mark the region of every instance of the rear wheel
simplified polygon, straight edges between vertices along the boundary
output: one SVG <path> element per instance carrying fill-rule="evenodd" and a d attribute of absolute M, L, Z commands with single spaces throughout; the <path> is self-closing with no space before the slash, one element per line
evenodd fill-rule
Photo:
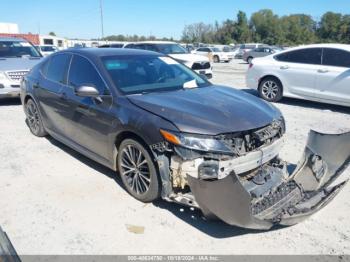
<path fill-rule="evenodd" d="M 40 137 L 46 136 L 48 134 L 47 133 L 44 128 L 40 114 L 37 106 L 33 99 L 29 99 L 25 105 L 26 121 L 30 130 L 33 135 Z"/>
<path fill-rule="evenodd" d="M 141 143 L 133 139 L 126 139 L 120 144 L 118 152 L 118 169 L 124 185 L 129 193 L 137 199 L 143 202 L 150 202 L 158 198 L 160 195 L 161 190 L 159 178 L 154 162 L 153 162 L 150 154 Z"/>
<path fill-rule="evenodd" d="M 273 77 L 266 77 L 266 78 L 262 80 L 259 86 L 259 94 L 261 98 L 270 102 L 275 102 L 280 101 L 283 95 L 283 88 L 281 83 L 277 78 Z"/>

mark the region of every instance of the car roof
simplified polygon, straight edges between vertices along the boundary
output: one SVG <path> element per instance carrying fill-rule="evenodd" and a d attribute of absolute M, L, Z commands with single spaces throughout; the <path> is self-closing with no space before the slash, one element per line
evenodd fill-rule
<path fill-rule="evenodd" d="M 119 48 L 71 48 L 73 49 L 62 50 L 64 51 L 60 51 L 56 54 L 61 53 L 71 53 L 80 54 L 89 57 L 96 57 L 111 56 L 126 55 L 124 56 L 131 55 L 160 55 L 165 56 L 162 54 L 160 54 L 156 52 L 137 49 Z"/>
<path fill-rule="evenodd" d="M 8 41 L 11 42 L 9 41 L 14 42 L 26 42 L 28 41 L 22 38 L 8 37 L 0 37 L 0 41 L 6 41 L 4 42 Z"/>
<path fill-rule="evenodd" d="M 295 50 L 303 49 L 308 48 L 330 48 L 341 49 L 345 50 L 350 51 L 350 45 L 344 44 L 330 43 L 327 43 L 323 44 L 319 44 L 303 45 L 291 48 L 283 51 L 284 52 Z"/>

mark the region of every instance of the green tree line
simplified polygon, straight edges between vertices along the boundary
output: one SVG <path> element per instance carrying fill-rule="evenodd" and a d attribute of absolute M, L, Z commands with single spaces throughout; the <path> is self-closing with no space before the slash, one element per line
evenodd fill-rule
<path fill-rule="evenodd" d="M 198 42 L 203 43 L 215 43 L 220 44 L 241 43 L 256 42 L 274 45 L 295 45 L 325 42 L 350 43 L 350 15 L 344 15 L 339 13 L 327 12 L 317 21 L 307 14 L 294 14 L 286 16 L 279 16 L 275 14 L 269 9 L 264 9 L 257 12 L 253 13 L 249 20 L 244 12 L 239 11 L 235 19 L 227 19 L 220 24 L 216 22 L 213 24 L 197 23 L 186 25 L 183 30 L 181 41 L 188 43 Z"/>

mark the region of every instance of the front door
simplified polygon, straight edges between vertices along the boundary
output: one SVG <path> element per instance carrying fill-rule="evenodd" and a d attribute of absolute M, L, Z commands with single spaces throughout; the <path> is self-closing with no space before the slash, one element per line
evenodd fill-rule
<path fill-rule="evenodd" d="M 296 50 L 277 55 L 274 57 L 279 61 L 278 63 L 280 74 L 283 78 L 284 85 L 288 86 L 290 92 L 301 96 L 310 97 L 315 97 L 315 86 L 317 74 L 317 67 L 321 65 L 322 48 L 308 48 L 304 49 Z"/>
<path fill-rule="evenodd" d="M 113 125 L 113 115 L 110 110 L 112 102 L 112 97 L 105 83 L 95 67 L 88 59 L 79 55 L 74 55 L 71 63 L 70 70 L 68 74 L 68 86 L 64 89 L 71 109 L 69 131 L 69 138 L 79 145 L 105 159 L 108 159 L 110 146 L 109 134 Z M 93 86 L 98 89 L 101 96 L 97 98 L 87 97 L 80 97 L 75 94 L 75 88 L 76 88 L 81 86 Z"/>

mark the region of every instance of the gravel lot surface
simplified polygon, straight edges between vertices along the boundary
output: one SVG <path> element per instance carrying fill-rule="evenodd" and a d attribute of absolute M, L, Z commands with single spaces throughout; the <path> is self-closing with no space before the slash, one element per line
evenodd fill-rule
<path fill-rule="evenodd" d="M 8 234 L 19 254 L 187 254 L 350 254 L 350 185 L 346 187 L 330 205 L 305 222 L 292 227 L 280 228 L 266 232 L 247 230 L 229 226 L 221 222 L 209 222 L 202 219 L 200 212 L 162 201 L 151 204 L 144 204 L 135 200 L 122 188 L 120 179 L 116 177 L 115 173 L 77 153 L 51 138 L 37 138 L 31 135 L 25 123 L 22 107 L 17 99 L 0 100 L 0 157 L 1 161 L 0 178 L 0 225 Z M 295 164 L 302 153 L 309 129 L 314 129 L 324 132 L 337 132 L 350 130 L 350 108 L 290 99 L 285 99 L 276 105 L 284 114 L 287 124 L 286 144 L 281 154 L 284 159 Z M 215 64 L 213 82 L 245 89 L 245 72 L 248 64 L 233 61 L 229 64 Z M 130 231 L 135 231 L 141 234 L 136 234 Z"/>

